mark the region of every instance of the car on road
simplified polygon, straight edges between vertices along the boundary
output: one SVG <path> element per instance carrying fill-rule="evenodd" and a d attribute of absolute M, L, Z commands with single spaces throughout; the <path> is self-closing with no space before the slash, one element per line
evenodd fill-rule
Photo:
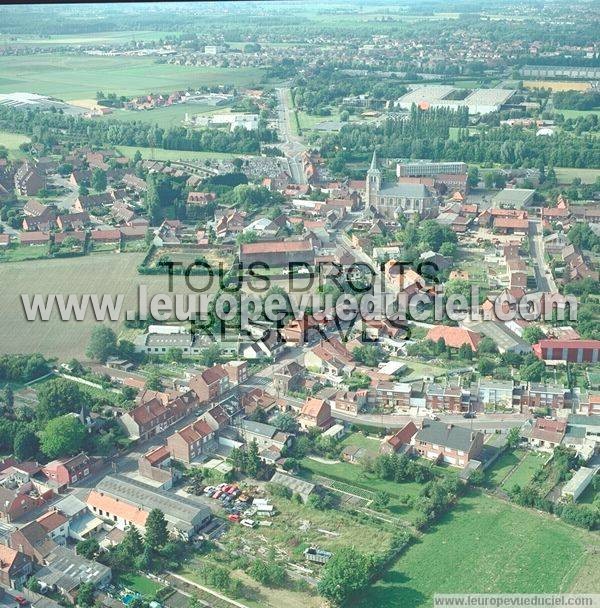
<path fill-rule="evenodd" d="M 470 412 L 466 412 L 463 414 L 463 418 L 471 419 L 476 418 L 476 413 L 472 411 L 468 411 Z"/>
<path fill-rule="evenodd" d="M 21 606 L 25 606 L 29 604 L 29 602 L 24 596 L 18 595 L 14 597 L 15 601 Z"/>

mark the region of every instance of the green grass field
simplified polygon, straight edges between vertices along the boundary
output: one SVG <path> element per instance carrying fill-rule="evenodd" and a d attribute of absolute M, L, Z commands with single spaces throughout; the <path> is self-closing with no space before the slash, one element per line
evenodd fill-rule
<path fill-rule="evenodd" d="M 416 496 L 422 487 L 420 484 L 411 482 L 399 483 L 378 479 L 374 476 L 365 472 L 360 465 L 345 463 L 327 464 L 306 458 L 301 461 L 303 469 L 302 476 L 311 480 L 315 475 L 326 477 L 336 482 L 348 485 L 338 485 L 337 489 L 365 498 L 372 498 L 365 491 L 372 493 L 383 491 L 387 492 L 391 498 L 390 502 L 386 510 L 391 514 L 411 523 L 415 513 L 411 507 L 401 504 L 401 498 L 408 496 Z"/>
<path fill-rule="evenodd" d="M 59 54 L 0 57 L 0 93 L 23 91 L 52 96 L 65 100 L 74 100 L 94 98 L 98 90 L 125 95 L 136 95 L 153 92 L 166 92 L 205 85 L 234 84 L 241 87 L 257 84 L 262 80 L 261 68 L 233 68 L 197 67 L 155 63 L 154 59 L 147 57 L 102 57 Z"/>
<path fill-rule="evenodd" d="M 9 153 L 9 158 L 19 158 L 24 155 L 18 147 L 23 143 L 27 143 L 31 141 L 28 136 L 0 130 L 0 146 L 3 146 L 7 148 Z"/>
<path fill-rule="evenodd" d="M 509 477 L 505 479 L 502 488 L 506 491 L 510 490 L 515 485 L 522 487 L 526 486 L 530 482 L 537 471 L 540 471 L 548 457 L 546 454 L 539 454 L 535 452 L 528 452 L 521 462 Z"/>
<path fill-rule="evenodd" d="M 590 184 L 595 182 L 600 175 L 600 169 L 564 168 L 556 167 L 555 170 L 559 183 L 570 184 L 574 178 L 580 178 L 584 184 Z"/>
<path fill-rule="evenodd" d="M 214 159 L 229 159 L 240 155 L 228 153 L 214 152 L 192 151 L 168 150 L 157 148 L 154 149 L 131 146 L 115 146 L 120 153 L 129 158 L 133 157 L 135 153 L 138 149 L 144 159 L 165 160 L 177 161 L 178 160 L 188 161 Z"/>
<path fill-rule="evenodd" d="M 600 108 L 596 108 L 592 110 L 556 110 L 556 112 L 562 114 L 565 119 L 576 118 L 582 116 L 587 116 L 591 114 L 600 114 Z"/>
<path fill-rule="evenodd" d="M 575 586 L 588 592 L 599 591 L 600 579 L 588 576 L 600 563 L 600 556 L 584 556 L 584 548 L 598 543 L 595 535 L 573 528 L 553 519 L 482 494 L 474 493 L 461 499 L 458 505 L 440 521 L 434 530 L 424 535 L 421 541 L 409 549 L 371 589 L 351 606 L 358 608 L 385 608 L 431 606 L 434 593 L 550 593 L 570 590 Z M 588 578 L 580 584 L 580 576 Z"/>
<path fill-rule="evenodd" d="M 486 484 L 491 487 L 496 487 L 500 485 L 514 467 L 520 463 L 525 453 L 517 451 L 515 452 L 507 451 L 500 455 L 496 461 L 486 470 L 485 475 Z"/>
<path fill-rule="evenodd" d="M 130 590 L 138 593 L 146 598 L 153 599 L 156 593 L 161 587 L 161 585 L 143 576 L 130 573 L 119 575 L 117 582 Z"/>

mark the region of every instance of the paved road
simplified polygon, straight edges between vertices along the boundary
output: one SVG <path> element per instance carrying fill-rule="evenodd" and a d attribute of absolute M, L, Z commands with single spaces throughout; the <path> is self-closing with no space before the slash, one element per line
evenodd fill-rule
<path fill-rule="evenodd" d="M 529 224 L 530 228 L 529 232 L 530 250 L 531 257 L 534 262 L 534 269 L 538 291 L 550 292 L 554 293 L 558 291 L 557 287 L 549 267 L 546 262 L 544 256 L 543 233 L 541 222 L 538 220 L 531 220 Z"/>
<path fill-rule="evenodd" d="M 289 88 L 282 87 L 276 89 L 277 97 L 279 103 L 278 114 L 278 124 L 280 136 L 283 143 L 280 146 L 287 157 L 291 176 L 294 182 L 298 184 L 306 184 L 307 180 L 302 167 L 301 156 L 306 149 L 301 137 L 295 135 L 292 123 L 294 119 L 290 101 Z"/>

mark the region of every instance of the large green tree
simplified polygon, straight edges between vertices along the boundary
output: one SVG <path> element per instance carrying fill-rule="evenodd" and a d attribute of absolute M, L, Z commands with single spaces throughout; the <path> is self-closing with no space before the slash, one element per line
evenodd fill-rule
<path fill-rule="evenodd" d="M 353 548 L 346 547 L 338 550 L 323 568 L 322 575 L 317 587 L 319 593 L 335 606 L 340 606 L 348 601 L 352 595 L 368 586 L 372 572 L 372 560 Z"/>
<path fill-rule="evenodd" d="M 38 454 L 40 446 L 38 437 L 34 431 L 26 427 L 19 429 L 14 436 L 13 451 L 14 456 L 20 461 L 28 460 L 35 457 Z"/>
<path fill-rule="evenodd" d="M 117 353 L 117 340 L 115 332 L 111 328 L 101 325 L 93 328 L 89 344 L 86 350 L 86 355 L 92 359 L 101 362 L 105 362 L 109 356 L 111 356 Z"/>
<path fill-rule="evenodd" d="M 82 405 L 86 398 L 78 385 L 71 381 L 61 378 L 57 378 L 43 384 L 38 391 L 38 403 L 36 409 L 36 415 L 40 420 L 45 421 L 68 413 L 80 411 Z"/>
<path fill-rule="evenodd" d="M 70 415 L 66 415 L 53 419 L 48 422 L 41 434 L 41 440 L 40 444 L 41 450 L 48 458 L 52 459 L 63 456 L 75 455 L 83 449 L 87 435 L 86 430 L 78 418 Z"/>
<path fill-rule="evenodd" d="M 146 527 L 145 542 L 147 546 L 153 550 L 158 550 L 166 544 L 169 538 L 169 534 L 167 528 L 167 524 L 163 512 L 159 509 L 153 509 L 149 514 L 146 523 Z"/>

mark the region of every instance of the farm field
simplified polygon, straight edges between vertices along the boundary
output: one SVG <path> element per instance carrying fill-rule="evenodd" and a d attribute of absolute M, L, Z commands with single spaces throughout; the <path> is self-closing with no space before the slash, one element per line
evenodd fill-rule
<path fill-rule="evenodd" d="M 96 32 L 88 34 L 74 35 L 70 34 L 64 35 L 54 35 L 46 37 L 13 35 L 9 37 L 4 35 L 0 36 L 0 44 L 23 45 L 34 45 L 38 46 L 47 45 L 74 45 L 105 44 L 112 43 L 119 44 L 137 41 L 138 42 L 159 40 L 167 35 L 173 36 L 174 32 L 125 30 L 123 31 L 118 31 Z"/>
<path fill-rule="evenodd" d="M 9 153 L 9 158 L 19 158 L 23 155 L 19 148 L 22 143 L 27 143 L 31 141 L 29 137 L 25 135 L 0 130 L 0 146 L 3 146 L 7 148 Z"/>
<path fill-rule="evenodd" d="M 92 327 L 96 323 L 89 311 L 83 321 L 62 322 L 55 313 L 48 322 L 28 322 L 25 317 L 20 297 L 21 293 L 46 295 L 50 293 L 65 294 L 124 294 L 123 310 L 136 308 L 138 285 L 145 284 L 149 294 L 168 293 L 168 276 L 138 275 L 137 267 L 143 259 L 144 253 L 107 254 L 99 253 L 94 255 L 71 259 L 52 259 L 29 262 L 18 262 L 0 265 L 0 310 L 4 311 L 5 316 L 0 328 L 0 353 L 39 352 L 48 356 L 68 359 L 83 357 Z M 174 289 L 175 293 L 188 293 L 183 277 L 174 277 Z M 117 329 L 118 323 L 106 322 Z"/>
<path fill-rule="evenodd" d="M 165 150 L 160 148 L 152 149 L 132 146 L 116 146 L 115 148 L 123 155 L 129 158 L 133 157 L 135 153 L 139 150 L 143 159 L 164 160 L 178 161 L 176 160 L 189 161 L 215 159 L 229 159 L 241 155 L 236 155 L 232 153 L 211 152 L 197 151 Z"/>
<path fill-rule="evenodd" d="M 541 455 L 535 452 L 528 452 L 519 465 L 508 478 L 503 481 L 502 488 L 506 491 L 510 490 L 515 485 L 522 487 L 526 486 L 532 479 L 536 472 L 542 468 L 548 456 L 546 455 Z"/>
<path fill-rule="evenodd" d="M 207 85 L 232 84 L 242 87 L 260 82 L 262 75 L 261 68 L 228 68 L 183 66 L 157 63 L 151 57 L 108 57 L 53 54 L 37 56 L 0 57 L 0 93 L 23 91 L 52 96 L 68 101 L 95 97 L 98 90 L 125 95 L 136 95 L 153 92 L 164 92 Z"/>
<path fill-rule="evenodd" d="M 584 553 L 587 548 L 597 544 L 596 536 L 550 518 L 479 493 L 473 493 L 461 499 L 458 505 L 430 532 L 424 535 L 420 542 L 410 548 L 368 592 L 352 605 L 358 608 L 377 606 L 381 608 L 431 606 L 434 593 L 489 593 L 500 592 L 523 593 L 552 593 L 578 588 L 587 592 L 598 592 L 600 583 L 597 577 L 593 579 L 593 569 L 600 566 L 600 556 Z"/>

